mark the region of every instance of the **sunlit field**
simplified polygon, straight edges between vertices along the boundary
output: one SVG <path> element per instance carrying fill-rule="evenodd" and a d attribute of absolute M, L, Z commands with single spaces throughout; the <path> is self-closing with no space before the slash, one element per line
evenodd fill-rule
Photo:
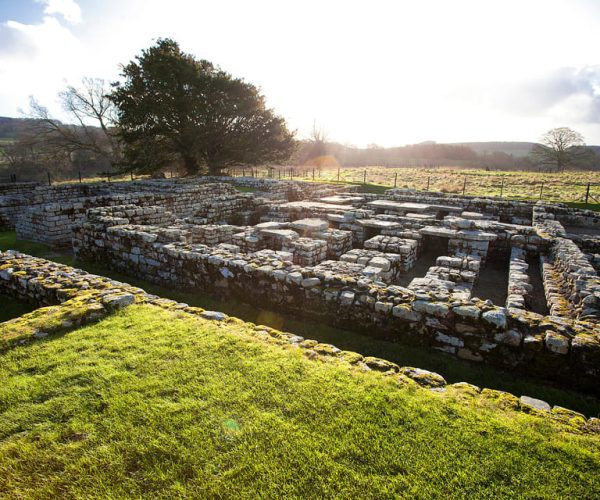
<path fill-rule="evenodd" d="M 343 182 L 351 182 L 373 184 L 393 187 L 437 191 L 448 193 L 457 193 L 471 195 L 502 196 L 506 198 L 536 200 L 540 199 L 565 202 L 584 202 L 588 183 L 591 183 L 589 203 L 600 203 L 600 172 L 582 171 L 559 173 L 548 173 L 517 171 L 491 171 L 445 167 L 437 168 L 399 168 L 373 167 L 343 168 L 339 169 L 339 180 Z M 315 180 L 338 181 L 338 169 L 323 169 L 320 173 L 315 170 Z M 302 177 L 307 176 L 312 179 L 312 170 L 308 170 Z M 293 178 L 301 178 L 298 172 Z"/>

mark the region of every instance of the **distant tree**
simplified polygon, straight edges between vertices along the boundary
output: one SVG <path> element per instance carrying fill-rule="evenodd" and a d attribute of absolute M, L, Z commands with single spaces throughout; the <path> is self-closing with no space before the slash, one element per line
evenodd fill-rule
<path fill-rule="evenodd" d="M 217 175 L 225 168 L 236 165 L 250 165 L 284 161 L 294 150 L 295 142 L 283 119 L 266 107 L 265 99 L 256 87 L 223 71 L 207 60 L 199 60 L 181 51 L 179 45 L 171 39 L 159 39 L 155 45 L 144 51 L 123 68 L 124 82 L 116 82 L 110 97 L 117 107 L 121 138 L 125 146 L 125 159 L 139 172 L 152 172 L 181 163 L 186 173 L 191 175 L 207 171 L 212 175 Z"/>
<path fill-rule="evenodd" d="M 594 155 L 585 145 L 583 136 L 579 133 L 567 127 L 562 127 L 549 130 L 540 138 L 540 144 L 536 144 L 532 149 L 530 154 L 532 161 L 542 166 L 553 168 L 560 172 L 583 161 L 590 158 Z"/>

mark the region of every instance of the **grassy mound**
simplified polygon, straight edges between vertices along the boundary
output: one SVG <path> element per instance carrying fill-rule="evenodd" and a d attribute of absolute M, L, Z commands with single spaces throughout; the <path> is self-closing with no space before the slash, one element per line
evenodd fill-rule
<path fill-rule="evenodd" d="M 469 391 L 450 388 L 445 392 L 434 392 L 411 385 L 398 385 L 397 379 L 372 372 L 360 372 L 339 361 L 308 360 L 299 349 L 266 343 L 251 335 L 250 324 L 213 322 L 150 306 L 132 306 L 100 322 L 63 335 L 14 348 L 0 355 L 0 491 L 11 497 L 120 497 L 124 496 L 317 497 L 338 495 L 364 497 L 519 496 L 592 498 L 600 496 L 600 435 L 581 432 L 576 426 L 520 412 Z"/>

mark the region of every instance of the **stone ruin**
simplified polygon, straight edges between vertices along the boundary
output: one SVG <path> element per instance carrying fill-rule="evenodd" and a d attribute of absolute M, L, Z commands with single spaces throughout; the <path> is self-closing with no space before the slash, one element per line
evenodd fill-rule
<path fill-rule="evenodd" d="M 55 187 L 38 187 L 28 192 L 0 192 L 0 220 L 8 227 L 16 227 L 18 236 L 63 247 L 71 242 L 77 259 L 90 260 L 170 288 L 200 291 L 306 317 L 395 341 L 424 345 L 473 362 L 483 362 L 569 384 L 599 394 L 600 371 L 600 282 L 597 272 L 600 261 L 600 217 L 593 212 L 557 205 L 390 189 L 382 195 L 360 194 L 346 187 L 314 183 L 224 177 Z M 255 189 L 254 193 L 240 192 L 235 186 Z"/>

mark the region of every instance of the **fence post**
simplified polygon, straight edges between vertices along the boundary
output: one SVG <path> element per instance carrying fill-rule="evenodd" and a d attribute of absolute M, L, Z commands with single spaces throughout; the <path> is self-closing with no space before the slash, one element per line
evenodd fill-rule
<path fill-rule="evenodd" d="M 542 182 L 540 188 L 540 192 L 539 199 L 542 200 L 543 189 L 544 187 L 544 182 Z"/>
<path fill-rule="evenodd" d="M 314 182 L 315 178 L 315 170 L 313 167 L 312 172 L 312 179 Z"/>
<path fill-rule="evenodd" d="M 398 187 L 397 186 L 397 177 L 398 173 L 396 171 L 395 173 L 394 184 L 394 188 Z"/>
<path fill-rule="evenodd" d="M 78 173 L 79 183 L 82 183 L 82 179 L 81 172 L 79 169 Z"/>
<path fill-rule="evenodd" d="M 340 179 L 340 169 L 338 166 L 337 173 L 337 180 L 339 183 Z"/>
<path fill-rule="evenodd" d="M 134 177 L 133 170 L 130 170 L 131 181 L 134 181 Z"/>
<path fill-rule="evenodd" d="M 48 171 L 47 170 L 48 183 L 50 187 L 52 185 L 51 180 L 50 172 Z"/>
<path fill-rule="evenodd" d="M 500 196 L 502 199 L 503 193 L 504 183 L 504 179 L 502 176 L 501 181 L 501 185 Z"/>
<path fill-rule="evenodd" d="M 467 177 L 465 174 L 464 180 L 462 193 L 463 197 L 465 195 L 467 179 Z"/>
<path fill-rule="evenodd" d="M 590 183 L 587 184 L 585 199 L 585 203 L 587 207 L 588 204 L 590 188 Z"/>
<path fill-rule="evenodd" d="M 363 180 L 363 184 L 366 184 L 366 178 L 367 172 L 368 171 L 364 170 Z"/>
<path fill-rule="evenodd" d="M 427 182 L 426 192 L 427 191 L 429 191 L 430 187 L 430 177 L 428 177 Z"/>

